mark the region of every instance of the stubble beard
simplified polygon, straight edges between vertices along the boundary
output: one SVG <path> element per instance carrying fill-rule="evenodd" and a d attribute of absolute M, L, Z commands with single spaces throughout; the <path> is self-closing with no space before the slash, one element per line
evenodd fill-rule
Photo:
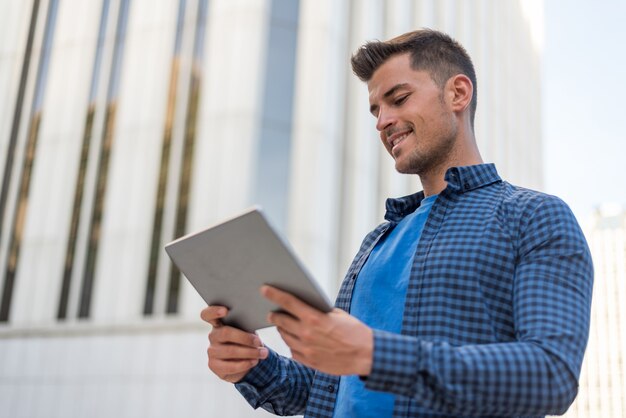
<path fill-rule="evenodd" d="M 404 167 L 395 166 L 398 172 L 404 174 L 416 174 L 421 177 L 430 173 L 437 173 L 437 171 L 445 171 L 450 161 L 454 158 L 453 154 L 455 148 L 458 131 L 458 127 L 452 115 L 446 110 L 444 97 L 442 91 L 439 96 L 440 113 L 435 120 L 441 121 L 440 125 L 430 130 L 422 129 L 419 133 L 413 125 L 413 134 L 415 135 L 416 145 L 409 153 L 408 164 Z M 426 121 L 422 120 L 423 126 L 427 126 Z"/>
<path fill-rule="evenodd" d="M 430 149 L 421 149 L 417 146 L 411 150 L 408 156 L 408 160 L 405 166 L 396 166 L 396 170 L 400 173 L 405 174 L 416 174 L 420 176 L 437 171 L 451 160 L 452 155 L 456 142 L 457 131 L 456 127 L 450 124 L 443 134 L 431 139 L 430 142 L 433 144 Z M 420 141 L 420 136 L 414 131 L 417 141 Z"/>

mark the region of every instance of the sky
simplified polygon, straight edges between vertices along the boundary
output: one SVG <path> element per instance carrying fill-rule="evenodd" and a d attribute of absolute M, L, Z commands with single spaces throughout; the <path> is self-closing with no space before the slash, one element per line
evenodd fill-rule
<path fill-rule="evenodd" d="M 543 100 L 542 112 L 543 122 L 545 191 L 560 197 L 568 203 L 578 218 L 584 220 L 601 204 L 610 203 L 626 206 L 626 131 L 623 127 L 626 123 L 626 7 L 626 0 L 544 0 L 545 30 L 543 48 Z"/>

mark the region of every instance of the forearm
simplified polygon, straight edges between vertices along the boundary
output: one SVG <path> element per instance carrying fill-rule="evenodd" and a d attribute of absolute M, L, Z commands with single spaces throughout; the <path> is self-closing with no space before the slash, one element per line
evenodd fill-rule
<path fill-rule="evenodd" d="M 281 356 L 271 350 L 268 358 L 261 362 L 246 375 L 244 379 L 235 385 L 239 391 L 253 408 L 262 408 L 277 415 L 294 415 L 303 414 L 313 378 L 314 371 L 288 358 Z"/>

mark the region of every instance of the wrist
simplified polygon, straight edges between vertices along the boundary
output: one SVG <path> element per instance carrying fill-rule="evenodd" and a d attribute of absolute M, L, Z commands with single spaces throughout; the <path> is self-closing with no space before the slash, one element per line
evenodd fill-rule
<path fill-rule="evenodd" d="M 367 376 L 371 373 L 373 360 L 373 352 L 374 340 L 372 328 L 366 327 L 365 338 L 365 344 L 361 346 L 360 354 L 357 357 L 357 367 L 358 369 L 356 374 L 360 376 Z"/>

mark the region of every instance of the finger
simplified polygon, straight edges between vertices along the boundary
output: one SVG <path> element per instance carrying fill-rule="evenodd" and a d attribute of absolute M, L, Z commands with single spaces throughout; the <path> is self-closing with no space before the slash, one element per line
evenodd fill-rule
<path fill-rule="evenodd" d="M 278 328 L 278 332 L 285 343 L 289 348 L 293 359 L 303 364 L 308 365 L 306 356 L 304 354 L 306 347 L 302 341 L 296 336 Z"/>
<path fill-rule="evenodd" d="M 322 314 L 322 313 L 289 293 L 283 291 L 269 285 L 265 285 L 261 287 L 260 291 L 263 296 L 289 313 L 298 318 L 314 317 Z"/>
<path fill-rule="evenodd" d="M 203 320 L 209 323 L 214 326 L 222 326 L 220 319 L 224 317 L 228 314 L 228 309 L 222 306 L 208 306 L 202 310 L 200 315 Z"/>
<path fill-rule="evenodd" d="M 224 377 L 224 381 L 225 380 L 232 383 L 236 383 L 243 379 L 247 373 L 259 363 L 259 360 L 255 360 L 250 362 L 250 364 L 246 367 L 243 365 L 245 368 L 242 370 L 238 372 L 233 374 L 229 374 Z"/>
<path fill-rule="evenodd" d="M 292 358 L 304 364 L 305 357 L 302 352 L 302 345 L 301 341 L 294 336 L 288 333 L 278 329 L 282 339 L 289 348 L 291 353 Z"/>
<path fill-rule="evenodd" d="M 259 360 L 240 360 L 230 361 L 219 359 L 213 359 L 209 358 L 209 369 L 211 370 L 222 379 L 227 380 L 234 375 L 239 375 L 244 372 L 246 372 L 258 364 Z"/>
<path fill-rule="evenodd" d="M 212 330 L 209 334 L 209 341 L 213 344 L 236 344 L 251 347 L 263 347 L 263 344 L 259 337 L 255 334 L 249 333 L 230 326 L 223 326 Z"/>
<path fill-rule="evenodd" d="M 278 331 L 280 335 L 283 340 L 289 347 L 292 350 L 300 351 L 299 347 L 302 345 L 302 341 L 298 336 L 291 333 L 283 329 L 279 328 L 277 328 Z"/>
<path fill-rule="evenodd" d="M 281 313 L 277 312 L 273 312 L 268 314 L 267 319 L 268 322 L 276 326 L 293 334 L 297 334 L 298 330 L 302 328 L 301 323 L 299 320 L 288 314 Z"/>
<path fill-rule="evenodd" d="M 217 345 L 215 346 L 210 346 L 207 351 L 209 358 L 220 360 L 255 360 L 267 358 L 269 353 L 268 349 L 264 347 L 258 348 L 253 348 L 236 345 Z"/>

